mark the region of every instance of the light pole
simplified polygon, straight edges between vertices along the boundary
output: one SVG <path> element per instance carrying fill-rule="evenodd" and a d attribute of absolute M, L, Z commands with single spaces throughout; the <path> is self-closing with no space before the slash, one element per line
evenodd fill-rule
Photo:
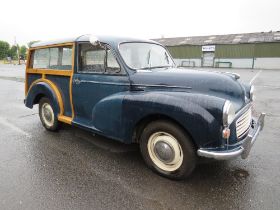
<path fill-rule="evenodd" d="M 20 52 L 19 45 L 18 45 L 16 40 L 16 36 L 15 35 L 15 39 L 14 42 L 15 40 L 15 45 L 17 48 L 18 61 L 18 65 L 20 65 Z"/>
<path fill-rule="evenodd" d="M 18 65 L 20 65 L 20 52 L 19 45 L 17 45 L 17 49 L 18 59 Z"/>

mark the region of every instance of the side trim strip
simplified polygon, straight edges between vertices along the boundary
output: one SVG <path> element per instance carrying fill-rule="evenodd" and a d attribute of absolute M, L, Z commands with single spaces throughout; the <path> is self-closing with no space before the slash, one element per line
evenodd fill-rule
<path fill-rule="evenodd" d="M 31 52 L 29 48 L 27 56 L 27 60 L 25 72 L 25 96 L 27 96 L 28 88 L 28 70 L 30 63 Z"/>
<path fill-rule="evenodd" d="M 59 121 L 69 124 L 72 124 L 72 118 L 70 117 L 59 115 L 58 118 Z"/>
<path fill-rule="evenodd" d="M 41 46 L 35 47 L 31 47 L 30 50 L 39 49 L 47 48 L 56 47 L 65 46 L 69 46 L 73 45 L 73 42 L 67 42 L 65 43 L 53 44 Z"/>
<path fill-rule="evenodd" d="M 73 121 L 75 115 L 74 111 L 73 98 L 73 94 L 72 90 L 73 86 L 73 80 L 75 61 L 75 44 L 73 44 L 72 49 L 72 69 L 70 77 L 69 86 L 69 91 L 70 101 L 72 113 L 71 121 L 72 123 L 72 119 Z"/>
<path fill-rule="evenodd" d="M 154 85 L 140 84 L 133 84 L 130 86 L 143 87 L 158 87 L 173 88 L 188 89 L 192 89 L 192 87 L 177 86 L 162 85 Z"/>
<path fill-rule="evenodd" d="M 86 83 L 101 84 L 111 85 L 124 86 L 130 86 L 130 84 L 128 83 L 122 83 L 108 82 L 104 82 L 94 81 L 80 80 L 81 83 Z"/>
<path fill-rule="evenodd" d="M 25 71 L 28 73 L 39 74 L 54 75 L 67 76 L 71 76 L 72 72 L 72 70 L 61 70 L 45 69 L 33 69 L 29 68 Z"/>

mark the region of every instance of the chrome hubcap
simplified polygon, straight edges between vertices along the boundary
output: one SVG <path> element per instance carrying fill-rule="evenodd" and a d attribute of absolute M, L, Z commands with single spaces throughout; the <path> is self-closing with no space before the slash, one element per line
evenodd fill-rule
<path fill-rule="evenodd" d="M 176 170 L 182 165 L 183 159 L 183 152 L 181 147 L 177 139 L 170 134 L 165 132 L 156 132 L 149 137 L 147 148 L 148 146 L 148 151 L 151 159 L 156 166 L 162 170 L 171 172 Z"/>
<path fill-rule="evenodd" d="M 174 159 L 175 155 L 174 148 L 173 150 L 172 146 L 167 143 L 163 141 L 159 141 L 155 143 L 154 151 L 157 157 L 162 161 L 166 163 L 168 163 L 172 161 Z"/>
<path fill-rule="evenodd" d="M 54 113 L 52 107 L 49 105 L 51 104 L 45 103 L 42 106 L 42 117 L 45 124 L 49 127 L 51 127 L 54 123 Z"/>

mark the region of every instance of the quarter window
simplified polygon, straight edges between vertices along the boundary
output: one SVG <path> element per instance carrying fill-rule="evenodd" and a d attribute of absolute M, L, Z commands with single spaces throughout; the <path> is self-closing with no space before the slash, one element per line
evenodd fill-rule
<path fill-rule="evenodd" d="M 64 70 L 71 70 L 72 68 L 72 47 L 53 47 L 55 48 L 38 49 L 34 50 L 31 55 L 31 60 L 30 67 L 36 69 L 43 69 Z"/>

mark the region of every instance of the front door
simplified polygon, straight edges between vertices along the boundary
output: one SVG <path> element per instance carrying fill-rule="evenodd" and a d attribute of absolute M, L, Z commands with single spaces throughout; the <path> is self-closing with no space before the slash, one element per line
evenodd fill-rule
<path fill-rule="evenodd" d="M 78 60 L 77 71 L 73 76 L 72 85 L 74 112 L 75 112 L 74 123 L 94 129 L 96 129 L 96 124 L 103 120 L 105 121 L 113 110 L 109 107 L 104 113 L 104 109 L 96 114 L 95 110 L 104 104 L 105 99 L 115 94 L 129 90 L 130 85 L 128 77 L 125 71 L 121 69 L 119 64 L 116 59 L 112 50 L 107 45 L 101 46 L 94 46 L 89 43 L 82 43 L 78 45 Z M 121 117 L 121 113 L 116 113 L 117 109 L 113 113 L 116 118 Z"/>
<path fill-rule="evenodd" d="M 213 67 L 214 65 L 214 59 L 215 53 L 213 52 L 204 52 L 203 55 L 203 67 Z"/>

